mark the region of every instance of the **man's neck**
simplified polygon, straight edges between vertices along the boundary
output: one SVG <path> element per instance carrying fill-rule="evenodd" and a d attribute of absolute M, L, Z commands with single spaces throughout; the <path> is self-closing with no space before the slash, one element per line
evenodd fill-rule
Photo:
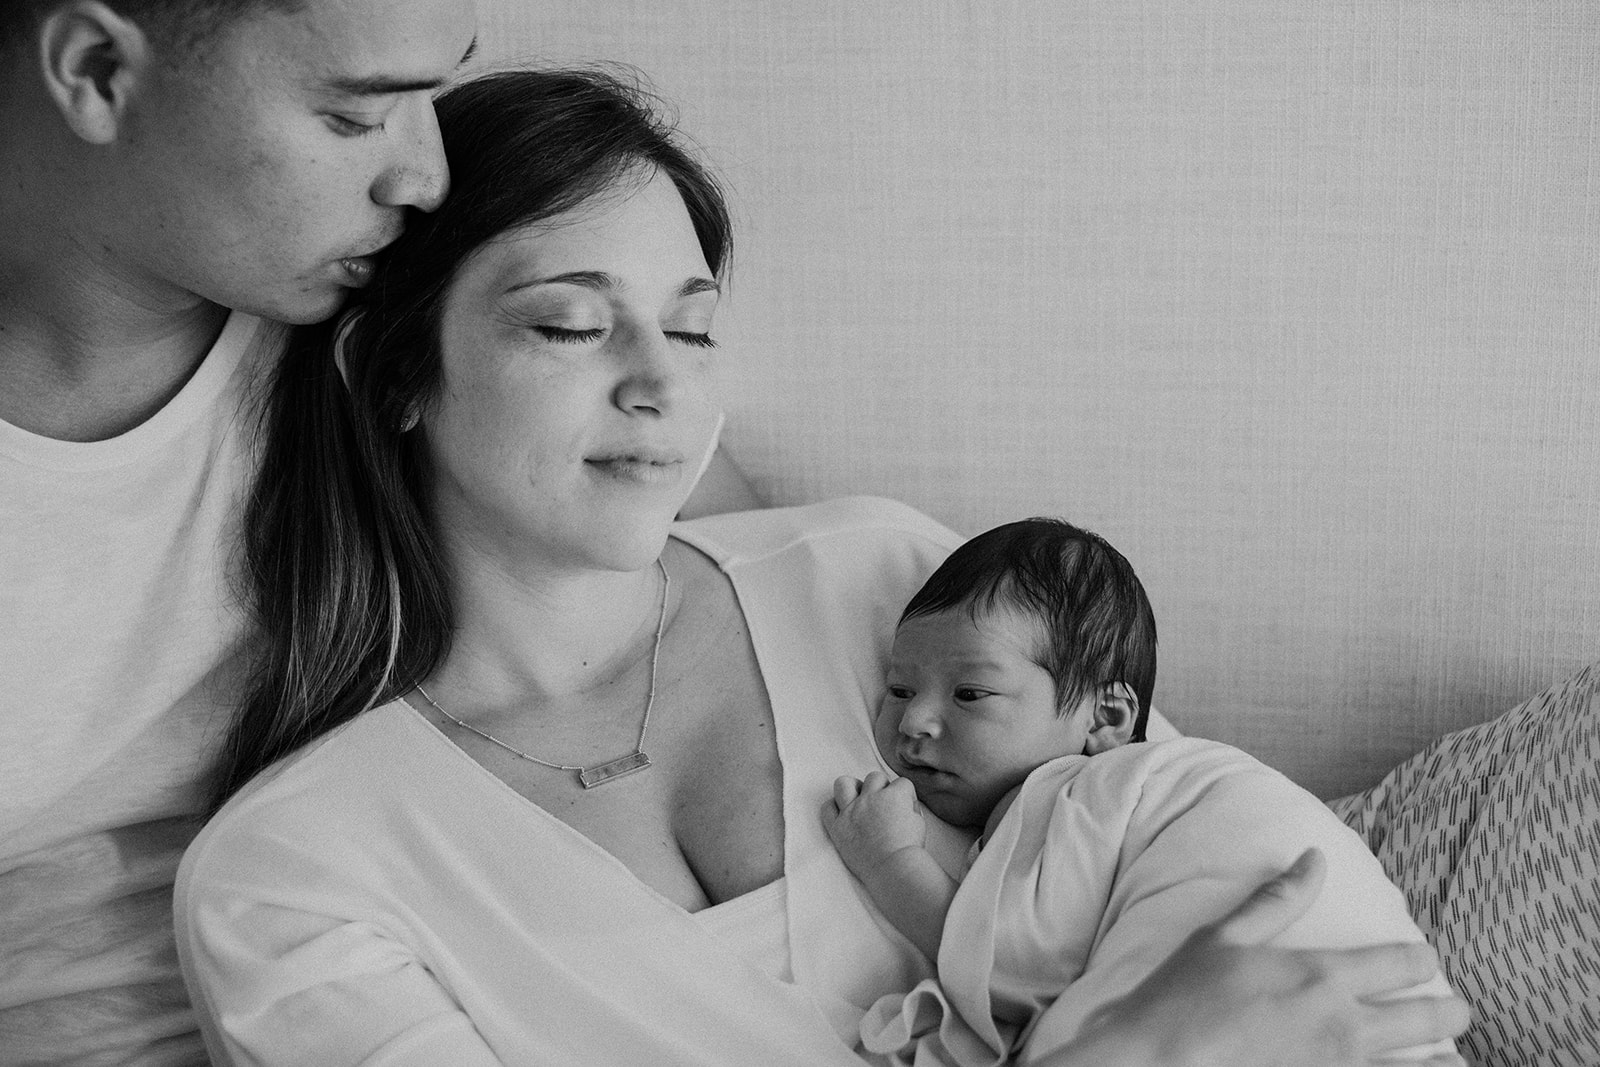
<path fill-rule="evenodd" d="M 227 310 L 197 299 L 157 310 L 80 283 L 68 285 L 53 293 L 37 276 L 15 285 L 0 272 L 0 419 L 35 434 L 64 441 L 96 441 L 118 436 L 148 420 L 177 395 L 210 351 L 226 320 Z"/>

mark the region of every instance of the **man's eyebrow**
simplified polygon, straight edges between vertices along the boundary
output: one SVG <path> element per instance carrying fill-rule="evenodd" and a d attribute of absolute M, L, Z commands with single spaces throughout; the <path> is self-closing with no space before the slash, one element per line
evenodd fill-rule
<path fill-rule="evenodd" d="M 335 78 L 330 81 L 330 87 L 341 94 L 355 96 L 371 96 L 437 90 L 449 79 L 445 77 L 408 79 L 384 75 L 371 76 Z M 456 65 L 456 70 L 467 64 L 477 52 L 478 42 L 475 36 Z"/>

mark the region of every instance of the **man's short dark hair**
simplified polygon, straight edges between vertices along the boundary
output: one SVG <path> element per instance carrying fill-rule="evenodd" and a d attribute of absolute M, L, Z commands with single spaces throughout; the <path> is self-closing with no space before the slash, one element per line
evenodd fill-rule
<path fill-rule="evenodd" d="M 1148 599 L 1129 562 L 1100 536 L 1055 518 L 1031 518 L 990 529 L 958 547 L 925 583 L 905 608 L 900 622 L 964 607 L 974 619 L 998 606 L 1011 607 L 1038 621 L 1042 635 L 1034 660 L 1055 680 L 1059 713 L 1064 714 L 1104 684 L 1123 682 L 1133 691 L 1138 703 L 1131 740 L 1144 741 L 1156 670 L 1156 626 Z"/>
<path fill-rule="evenodd" d="M 231 19 L 257 9 L 296 10 L 304 0 L 105 0 L 111 9 L 141 25 L 147 33 L 191 47 Z M 61 4 L 64 0 L 0 0 L 0 48 L 8 48 L 25 40 L 49 12 Z"/>

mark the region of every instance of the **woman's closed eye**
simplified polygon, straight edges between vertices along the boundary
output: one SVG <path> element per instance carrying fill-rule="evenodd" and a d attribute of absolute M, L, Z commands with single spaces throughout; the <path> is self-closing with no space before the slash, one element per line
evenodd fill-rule
<path fill-rule="evenodd" d="M 548 340 L 560 343 L 582 344 L 592 342 L 600 339 L 606 331 L 600 327 L 577 329 L 544 324 L 538 324 L 533 327 L 538 334 Z M 706 333 L 670 330 L 664 332 L 664 336 L 675 342 L 701 348 L 714 348 L 718 343 Z"/>
<path fill-rule="evenodd" d="M 533 328 L 538 334 L 548 340 L 560 343 L 588 343 L 599 339 L 605 332 L 603 328 L 574 329 L 537 323 Z"/>
<path fill-rule="evenodd" d="M 667 330 L 663 334 L 670 339 L 688 345 L 705 348 L 717 348 L 717 342 L 706 333 L 700 333 L 685 331 Z"/>

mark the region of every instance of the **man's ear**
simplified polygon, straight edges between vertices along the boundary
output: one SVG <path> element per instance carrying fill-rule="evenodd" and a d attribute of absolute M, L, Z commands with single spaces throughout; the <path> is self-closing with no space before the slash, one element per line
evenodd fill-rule
<path fill-rule="evenodd" d="M 108 144 L 117 137 L 133 89 L 152 61 L 148 35 L 135 23 L 98 0 L 68 0 L 45 15 L 37 33 L 45 88 L 75 134 L 90 144 Z"/>
<path fill-rule="evenodd" d="M 1084 748 L 1085 754 L 1093 756 L 1126 744 L 1131 740 L 1140 702 L 1129 686 L 1120 681 L 1103 684 L 1097 695 L 1090 729 Z"/>

